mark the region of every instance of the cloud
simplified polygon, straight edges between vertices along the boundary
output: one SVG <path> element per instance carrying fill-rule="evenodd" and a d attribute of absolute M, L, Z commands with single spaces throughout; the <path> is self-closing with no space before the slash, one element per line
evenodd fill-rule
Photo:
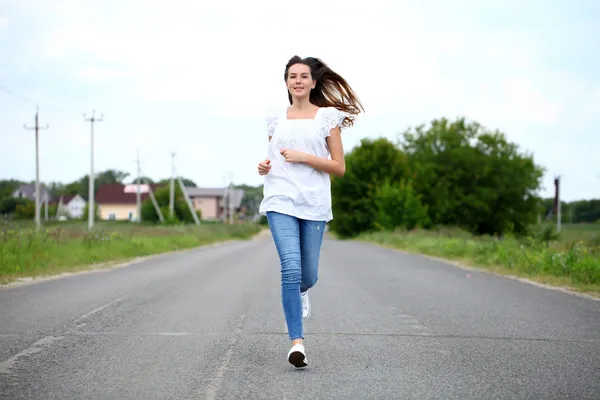
<path fill-rule="evenodd" d="M 111 81 L 117 78 L 125 77 L 129 75 L 125 69 L 116 68 L 99 66 L 89 66 L 87 67 L 80 68 L 75 71 L 75 77 L 80 80 L 85 82 L 94 84 L 98 84 Z"/>
<path fill-rule="evenodd" d="M 571 159 L 597 144 L 592 127 L 597 126 L 600 97 L 600 80 L 596 71 L 584 65 L 593 65 L 593 58 L 582 58 L 590 52 L 594 26 L 589 23 L 591 11 L 582 7 L 579 14 L 563 5 L 526 5 L 514 0 L 444 2 L 433 0 L 419 2 L 384 0 L 357 2 L 307 0 L 300 8 L 277 0 L 174 3 L 153 6 L 139 0 L 110 0 L 90 5 L 75 1 L 14 0 L 1 20 L 11 18 L 11 30 L 23 25 L 14 21 L 28 21 L 27 35 L 16 35 L 22 42 L 0 43 L 2 54 L 8 54 L 11 60 L 0 79 L 23 84 L 12 89 L 50 109 L 45 102 L 65 111 L 50 121 L 76 164 L 69 169 L 84 174 L 88 155 L 87 125 L 81 122 L 81 112 L 95 108 L 105 113 L 107 119 L 98 129 L 98 161 L 132 170 L 136 147 L 146 158 L 163 160 L 165 151 L 180 151 L 181 170 L 202 184 L 222 184 L 207 171 L 237 170 L 236 175 L 248 182 L 260 183 L 254 172 L 254 160 L 263 154 L 265 142 L 263 111 L 288 104 L 282 75 L 285 64 L 293 54 L 319 56 L 349 81 L 364 103 L 367 113 L 344 136 L 347 151 L 363 137 L 382 135 L 394 138 L 397 132 L 435 118 L 465 116 L 491 129 L 500 129 L 526 149 L 535 151 L 536 158 L 556 169 L 566 169 Z M 148 162 L 149 173 L 168 173 L 168 157 L 154 166 Z M 0 97 L 0 109 L 26 108 L 29 119 L 31 104 L 3 102 Z M 19 172 L 19 159 L 0 166 Z M 58 177 L 70 175 L 66 168 L 53 167 Z M 7 131 L 2 121 L 17 127 L 22 122 L 2 119 L 0 130 Z M 29 145 L 16 137 L 13 146 Z M 46 146 L 60 149 L 59 142 L 49 142 Z M 561 31 L 555 31 L 556 22 L 559 17 Z"/>

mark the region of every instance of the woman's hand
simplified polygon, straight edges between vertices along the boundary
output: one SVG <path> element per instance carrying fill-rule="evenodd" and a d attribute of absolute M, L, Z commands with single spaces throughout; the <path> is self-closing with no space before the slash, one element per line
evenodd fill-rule
<path fill-rule="evenodd" d="M 284 158 L 287 162 L 303 163 L 306 162 L 307 154 L 305 153 L 299 152 L 295 150 L 287 149 L 282 149 L 281 148 L 280 153 Z"/>
<path fill-rule="evenodd" d="M 265 159 L 265 160 L 260 162 L 258 165 L 258 169 L 259 175 L 264 175 L 268 174 L 271 168 L 271 162 L 269 159 Z"/>

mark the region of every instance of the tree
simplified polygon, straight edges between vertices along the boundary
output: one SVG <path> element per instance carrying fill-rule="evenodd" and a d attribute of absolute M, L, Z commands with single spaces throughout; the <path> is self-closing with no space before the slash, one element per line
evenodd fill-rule
<path fill-rule="evenodd" d="M 589 223 L 596 222 L 600 222 L 600 199 L 593 199 L 589 200 L 582 200 L 573 202 L 568 205 L 573 208 L 573 222 L 585 222 Z"/>
<path fill-rule="evenodd" d="M 343 178 L 332 177 L 331 187 L 332 197 L 332 206 L 334 217 L 330 224 L 330 228 L 341 237 L 352 237 L 364 232 L 377 230 L 377 217 L 380 212 L 376 198 L 376 194 L 380 187 L 387 182 L 399 182 L 409 177 L 408 163 L 405 154 L 387 139 L 383 138 L 373 139 L 363 139 L 360 145 L 346 155 L 346 172 Z"/>
<path fill-rule="evenodd" d="M 399 228 L 410 230 L 416 227 L 428 227 L 430 222 L 426 207 L 422 205 L 420 198 L 415 192 L 411 183 L 404 180 L 397 182 L 393 182 L 386 180 L 382 185 L 378 187 L 375 193 L 374 201 L 377 212 L 375 222 L 377 228 L 382 230 L 393 231 Z"/>
<path fill-rule="evenodd" d="M 476 123 L 468 123 L 462 118 L 450 123 L 447 119 L 433 120 L 429 129 L 419 125 L 414 131 L 407 130 L 403 135 L 402 147 L 408 156 L 413 175 L 413 186 L 429 210 L 429 216 L 434 224 L 458 226 L 478 234 L 501 234 L 511 230 L 517 233 L 525 233 L 537 219 L 539 203 L 538 191 L 543 170 L 535 164 L 531 155 L 518 153 L 518 145 L 508 142 L 503 134 L 497 131 L 489 132 Z"/>
<path fill-rule="evenodd" d="M 85 221 L 88 220 L 89 216 L 89 203 L 86 203 L 85 208 L 84 206 L 83 214 L 81 218 L 82 219 Z M 96 220 L 101 219 L 99 208 L 100 207 L 96 204 L 94 204 L 95 218 Z"/>
<path fill-rule="evenodd" d="M 12 179 L 8 180 L 0 180 L 0 199 L 7 198 L 5 197 L 10 197 L 14 191 L 18 189 L 19 185 L 23 184 L 24 182 L 17 180 Z"/>
<path fill-rule="evenodd" d="M 166 222 L 171 223 L 183 222 L 188 223 L 195 223 L 194 219 L 181 190 L 179 186 L 175 186 L 174 218 L 170 219 L 169 214 L 170 188 L 168 186 L 157 189 L 154 193 L 155 198 Z M 150 197 L 142 203 L 142 221 L 147 222 L 156 222 L 160 221 Z M 199 218 L 201 218 L 201 211 L 196 211 Z"/>
<path fill-rule="evenodd" d="M 35 202 L 30 200 L 26 200 L 25 202 L 16 204 L 15 211 L 15 215 L 17 218 L 24 219 L 33 219 L 35 215 Z"/>
<path fill-rule="evenodd" d="M 6 197 L 0 200 L 0 215 L 5 215 L 16 214 L 17 207 L 20 207 L 21 212 L 31 204 L 36 204 L 29 199 L 23 198 Z M 33 209 L 35 214 L 35 206 Z"/>
<path fill-rule="evenodd" d="M 181 179 L 185 187 L 197 187 L 196 183 L 195 182 L 191 180 L 186 178 Z M 161 180 L 156 183 L 159 185 L 170 185 L 170 178 L 166 178 Z M 176 186 L 179 185 L 177 177 L 176 179 L 175 177 L 174 182 Z"/>
<path fill-rule="evenodd" d="M 0 215 L 5 214 L 10 214 L 14 213 L 17 205 L 24 205 L 27 201 L 27 200 L 23 198 L 5 197 L 0 200 Z"/>
<path fill-rule="evenodd" d="M 123 184 L 124 180 L 129 176 L 129 173 L 116 170 L 110 169 L 96 174 L 94 181 L 94 193 L 97 193 L 99 186 L 106 184 Z M 89 200 L 89 174 L 87 174 L 75 181 L 66 185 L 61 194 L 70 195 L 80 194 L 86 201 Z"/>
<path fill-rule="evenodd" d="M 244 193 L 241 203 L 241 207 L 246 209 L 246 215 L 251 216 L 255 214 L 258 210 L 259 205 L 263 198 L 263 185 L 253 186 L 243 184 L 241 185 L 234 185 L 234 189 L 243 189 Z"/>
<path fill-rule="evenodd" d="M 140 176 L 140 184 L 145 184 L 150 183 L 148 184 L 153 184 L 155 183 L 150 177 L 144 176 Z M 137 184 L 137 176 L 135 179 L 134 177 L 130 183 L 131 184 Z"/>
<path fill-rule="evenodd" d="M 55 199 L 57 200 L 62 196 L 67 194 L 66 189 L 66 185 L 62 183 L 58 182 L 50 182 L 47 186 L 49 194 L 51 199 Z"/>

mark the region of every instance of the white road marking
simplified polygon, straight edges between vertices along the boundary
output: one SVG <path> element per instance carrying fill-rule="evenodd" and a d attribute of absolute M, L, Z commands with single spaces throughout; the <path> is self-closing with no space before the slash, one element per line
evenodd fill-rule
<path fill-rule="evenodd" d="M 129 296 L 122 296 L 107 303 L 83 315 L 77 318 L 74 322 L 76 324 L 81 324 L 82 321 L 99 312 L 114 304 L 123 300 L 127 298 Z"/>
<path fill-rule="evenodd" d="M 242 315 L 239 323 L 234 327 L 234 334 L 230 342 L 227 350 L 221 360 L 221 362 L 214 376 L 210 381 L 206 390 L 206 399 L 211 400 L 215 399 L 222 385 L 222 381 L 231 361 L 234 349 L 238 342 L 240 337 L 239 333 L 241 332 L 245 315 Z"/>
<path fill-rule="evenodd" d="M 40 352 L 44 349 L 52 345 L 52 344 L 65 338 L 65 336 L 60 336 L 56 337 L 52 336 L 47 336 L 33 343 L 31 347 L 20 352 L 8 359 L 4 361 L 0 362 L 0 373 L 9 373 L 15 362 L 21 358 L 29 356 Z"/>

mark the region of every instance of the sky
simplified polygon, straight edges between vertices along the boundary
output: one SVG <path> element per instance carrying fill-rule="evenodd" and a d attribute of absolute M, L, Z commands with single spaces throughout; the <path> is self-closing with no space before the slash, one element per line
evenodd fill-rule
<path fill-rule="evenodd" d="M 553 177 L 561 175 L 561 198 L 566 201 L 600 197 L 600 47 L 593 41 L 600 36 L 600 2 L 593 0 L 413 0 L 304 0 L 299 2 L 226 0 L 215 2 L 116 0 L 92 1 L 0 0 L 0 179 L 35 180 L 35 132 L 23 128 L 33 126 L 37 106 L 41 125 L 50 127 L 39 132 L 40 180 L 70 182 L 90 173 L 90 123 L 83 120 L 94 112 L 104 119 L 94 125 L 94 170 L 118 169 L 136 176 L 136 157 L 139 149 L 142 174 L 157 180 L 171 175 L 171 152 L 175 152 L 176 172 L 200 186 L 222 186 L 227 183 L 259 185 L 262 181 L 255 166 L 266 156 L 267 137 L 264 116 L 267 110 L 288 105 L 283 73 L 287 61 L 294 55 L 319 57 L 345 78 L 355 90 L 366 108 L 354 127 L 343 132 L 343 146 L 348 152 L 364 138 L 386 137 L 396 141 L 400 132 L 435 119 L 465 117 L 491 130 L 499 129 L 546 170 L 540 195 L 553 197 Z"/>

